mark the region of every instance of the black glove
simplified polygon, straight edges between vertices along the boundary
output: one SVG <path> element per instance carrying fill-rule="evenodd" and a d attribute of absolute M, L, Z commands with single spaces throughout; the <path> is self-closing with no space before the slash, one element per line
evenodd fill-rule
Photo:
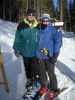
<path fill-rule="evenodd" d="M 20 51 L 13 51 L 15 52 L 15 56 L 18 57 L 20 57 L 21 56 L 19 52 Z"/>
<path fill-rule="evenodd" d="M 55 64 L 57 60 L 59 53 L 54 53 L 52 57 L 49 56 L 49 61 L 53 64 Z"/>
<path fill-rule="evenodd" d="M 53 64 L 55 64 L 57 60 L 57 59 L 53 57 L 49 57 L 49 61 Z"/>

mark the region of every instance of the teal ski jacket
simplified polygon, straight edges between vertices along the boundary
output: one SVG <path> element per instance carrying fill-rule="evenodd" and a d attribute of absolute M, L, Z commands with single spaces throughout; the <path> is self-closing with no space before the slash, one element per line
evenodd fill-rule
<path fill-rule="evenodd" d="M 28 23 L 30 22 L 26 19 L 25 19 L 18 25 L 17 30 L 15 36 L 14 44 L 13 47 L 15 52 L 20 52 L 18 53 L 25 57 L 32 57 L 36 56 L 37 42 L 37 28 L 36 28 L 38 24 L 35 18 L 32 22 L 33 23 Z M 31 28 L 28 26 L 32 25 Z"/>

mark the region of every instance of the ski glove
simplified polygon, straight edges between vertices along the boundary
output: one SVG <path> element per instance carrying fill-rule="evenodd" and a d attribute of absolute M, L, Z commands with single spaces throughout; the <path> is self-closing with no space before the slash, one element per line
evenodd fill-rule
<path fill-rule="evenodd" d="M 15 51 L 15 55 L 16 57 L 20 57 L 21 56 L 19 52 L 20 51 Z"/>
<path fill-rule="evenodd" d="M 49 56 L 49 61 L 53 64 L 55 64 L 57 60 L 59 53 L 54 53 L 52 57 Z"/>

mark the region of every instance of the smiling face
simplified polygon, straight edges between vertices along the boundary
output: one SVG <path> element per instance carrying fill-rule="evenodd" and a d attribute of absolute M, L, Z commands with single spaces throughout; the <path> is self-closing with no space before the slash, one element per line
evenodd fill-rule
<path fill-rule="evenodd" d="M 34 17 L 32 13 L 27 15 L 27 19 L 30 21 L 31 21 L 35 18 Z"/>
<path fill-rule="evenodd" d="M 43 21 L 42 19 L 42 24 L 46 26 L 49 24 L 49 20 L 48 19 L 44 19 Z"/>
<path fill-rule="evenodd" d="M 44 19 L 43 21 L 42 19 L 42 23 L 45 25 L 48 25 L 49 24 L 49 20 L 48 19 Z"/>

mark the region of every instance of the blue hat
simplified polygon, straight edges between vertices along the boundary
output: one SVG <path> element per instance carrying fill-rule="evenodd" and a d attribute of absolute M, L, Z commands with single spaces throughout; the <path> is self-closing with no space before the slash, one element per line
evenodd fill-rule
<path fill-rule="evenodd" d="M 43 14 L 41 18 L 41 20 L 47 20 L 45 19 L 49 20 L 53 20 L 52 19 L 49 14 Z"/>

